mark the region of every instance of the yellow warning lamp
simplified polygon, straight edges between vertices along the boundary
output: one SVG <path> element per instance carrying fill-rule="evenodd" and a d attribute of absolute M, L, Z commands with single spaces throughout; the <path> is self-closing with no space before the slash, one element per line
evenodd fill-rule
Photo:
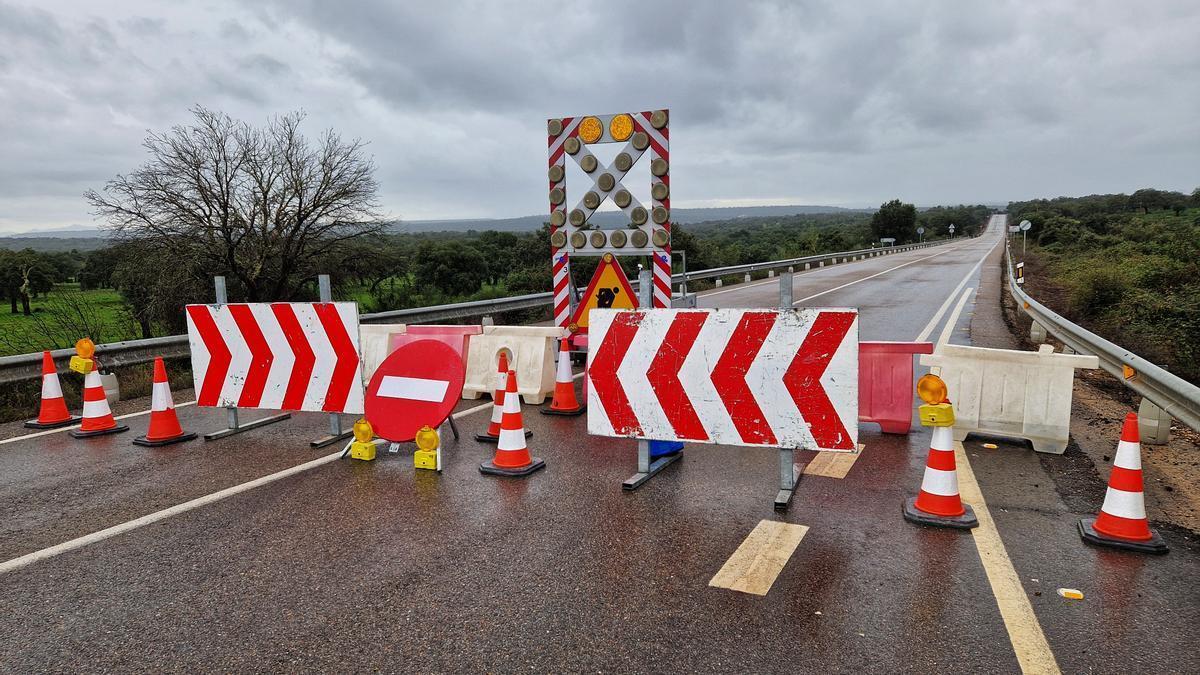
<path fill-rule="evenodd" d="M 941 427 L 953 426 L 955 420 L 953 408 L 947 397 L 947 389 L 943 380 L 938 376 L 931 374 L 926 374 L 919 379 L 917 385 L 917 394 L 925 404 L 919 407 L 919 416 L 922 426 Z"/>
<path fill-rule="evenodd" d="M 360 418 L 352 425 L 352 432 L 355 439 L 351 444 L 350 451 L 350 456 L 355 459 L 366 461 L 371 461 L 375 459 L 376 453 L 376 447 L 373 442 L 374 434 L 372 425 L 364 418 Z"/>
<path fill-rule="evenodd" d="M 609 130 L 610 134 L 614 140 L 623 142 L 629 139 L 633 132 L 633 121 L 630 115 L 626 114 L 618 114 L 611 119 L 609 126 Z"/>
<path fill-rule="evenodd" d="M 75 347 L 77 355 L 71 357 L 69 364 L 69 369 L 82 374 L 89 374 L 94 368 L 95 343 L 89 338 L 85 337 L 75 342 Z"/>
<path fill-rule="evenodd" d="M 583 119 L 579 126 L 579 137 L 586 143 L 595 143 L 600 139 L 603 133 L 603 126 L 601 122 L 597 117 L 590 116 Z"/>
<path fill-rule="evenodd" d="M 415 435 L 415 442 L 418 448 L 414 453 L 414 465 L 416 469 L 439 470 L 438 462 L 438 452 L 440 441 L 438 433 L 428 425 L 424 425 Z"/>

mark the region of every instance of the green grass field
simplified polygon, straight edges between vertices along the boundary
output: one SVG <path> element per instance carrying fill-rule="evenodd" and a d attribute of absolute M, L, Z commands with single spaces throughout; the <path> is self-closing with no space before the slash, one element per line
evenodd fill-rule
<path fill-rule="evenodd" d="M 141 337 L 136 324 L 130 320 L 121 297 L 116 291 L 109 289 L 82 291 L 74 284 L 59 284 L 49 293 L 31 302 L 33 317 L 21 313 L 11 314 L 7 305 L 0 306 L 0 356 L 36 352 L 44 350 L 70 347 L 81 337 L 90 336 L 98 343 L 119 341 Z"/>

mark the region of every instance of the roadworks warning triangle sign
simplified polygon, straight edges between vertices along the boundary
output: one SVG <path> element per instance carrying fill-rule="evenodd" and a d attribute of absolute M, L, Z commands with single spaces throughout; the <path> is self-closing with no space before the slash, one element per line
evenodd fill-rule
<path fill-rule="evenodd" d="M 637 298 L 625 274 L 611 253 L 605 253 L 575 311 L 570 320 L 569 329 L 573 332 L 586 333 L 588 328 L 588 319 L 591 308 L 636 309 L 638 305 Z"/>

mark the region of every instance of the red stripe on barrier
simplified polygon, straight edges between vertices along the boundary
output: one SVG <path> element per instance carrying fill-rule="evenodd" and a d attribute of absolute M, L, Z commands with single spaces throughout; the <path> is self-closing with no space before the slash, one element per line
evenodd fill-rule
<path fill-rule="evenodd" d="M 805 421 L 809 423 L 812 434 L 819 447 L 829 449 L 853 449 L 852 440 L 841 421 L 820 380 L 835 352 L 857 318 L 855 313 L 826 311 L 819 314 L 799 348 L 783 378 L 784 384 Z"/>
<path fill-rule="evenodd" d="M 604 408 L 611 424 L 617 434 L 628 435 L 641 435 L 642 431 L 638 420 L 630 405 L 626 394 L 617 375 L 617 371 L 638 331 L 642 317 L 639 313 L 621 312 L 616 314 L 589 368 L 589 379 L 600 399 L 604 401 Z"/>
<path fill-rule="evenodd" d="M 291 374 L 281 406 L 282 410 L 301 410 L 315 362 L 315 356 L 304 330 L 300 325 L 290 304 L 284 303 L 271 304 L 271 308 L 292 351 L 295 359 L 291 370 Z"/>
<path fill-rule="evenodd" d="M 322 410 L 329 412 L 343 412 L 358 366 L 358 355 L 335 304 L 330 303 L 314 303 L 313 307 L 324 328 L 335 354 L 336 362 L 325 398 Z"/>
<path fill-rule="evenodd" d="M 655 355 L 647 372 L 647 378 L 668 420 L 678 437 L 693 440 L 708 440 L 708 436 L 691 403 L 678 376 L 679 371 L 707 318 L 708 313 L 677 313 L 663 340 L 663 343 Z"/>
<path fill-rule="evenodd" d="M 258 407 L 271 369 L 273 354 L 251 309 L 247 304 L 228 305 L 231 315 L 239 329 L 245 342 L 251 353 L 251 358 L 238 402 L 238 407 L 253 408 Z"/>
<path fill-rule="evenodd" d="M 745 380 L 746 373 L 762 346 L 763 342 L 775 323 L 778 314 L 771 312 L 746 312 L 741 318 L 711 373 L 711 381 L 725 406 L 744 443 L 774 445 L 776 438 Z"/>
<path fill-rule="evenodd" d="M 202 305 L 193 305 L 185 307 L 192 320 L 210 357 L 197 397 L 197 406 L 215 406 L 218 402 L 231 360 L 231 354 L 210 312 L 210 307 Z"/>

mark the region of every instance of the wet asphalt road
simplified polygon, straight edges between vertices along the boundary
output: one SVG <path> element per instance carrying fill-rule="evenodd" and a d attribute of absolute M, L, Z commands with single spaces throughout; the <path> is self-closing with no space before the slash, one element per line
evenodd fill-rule
<path fill-rule="evenodd" d="M 618 486 L 636 468 L 633 442 L 587 436 L 582 418 L 549 418 L 525 407 L 531 447 L 549 466 L 525 481 L 484 478 L 475 468 L 492 450 L 466 438 L 486 423 L 486 411 L 460 419 L 464 440 L 447 444 L 443 475 L 413 471 L 410 450 L 369 463 L 338 461 L 3 575 L 0 600 L 7 614 L 0 636 L 0 670 L 11 672 L 102 670 L 121 671 L 721 671 L 1016 672 L 1019 664 L 971 535 L 911 526 L 900 518 L 900 503 L 919 486 L 929 435 L 884 436 L 871 424 L 859 431 L 865 450 L 845 479 L 804 476 L 791 510 L 781 516 L 770 509 L 778 474 L 774 451 L 690 445 L 683 459 L 632 494 Z M 1129 670 L 1195 671 L 1199 599 L 1192 583 L 1198 553 L 1182 532 L 1162 531 L 1174 550 L 1166 557 L 1150 558 L 1086 548 L 1072 529 L 1085 506 L 1062 498 L 1060 462 L 1008 443 L 989 451 L 972 439 L 965 446 L 1005 544 L 1060 666 L 1065 672 Z M 159 450 L 134 447 L 127 440 L 145 430 L 146 417 L 130 418 L 131 433 L 84 443 L 59 434 L 0 445 L 0 561 L 329 454 L 306 443 L 325 432 L 325 416 L 305 415 L 242 435 Z M 801 305 L 860 307 L 862 339 L 912 340 L 928 324 L 953 288 L 997 241 L 991 237 L 796 274 L 795 299 L 852 283 Z M 759 520 L 778 518 L 811 528 L 765 597 L 706 586 Z M 777 286 L 767 283 L 706 296 L 702 306 L 770 306 L 777 303 Z M 222 411 L 179 409 L 185 428 L 198 431 L 221 427 Z M 954 342 L 969 342 L 970 303 L 952 332 Z M 1085 601 L 1065 601 L 1053 592 L 1061 585 L 1085 590 Z M 994 258 L 966 285 L 978 288 Z"/>

